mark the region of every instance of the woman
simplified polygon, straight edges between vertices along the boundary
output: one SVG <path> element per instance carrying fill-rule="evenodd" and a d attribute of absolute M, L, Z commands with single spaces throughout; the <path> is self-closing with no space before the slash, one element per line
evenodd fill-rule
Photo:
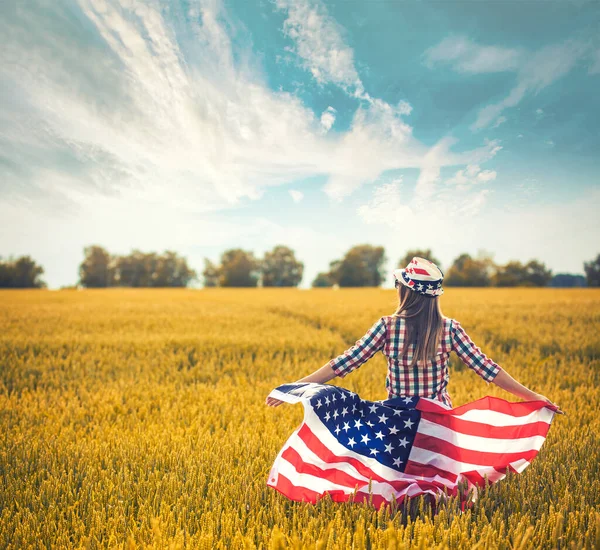
<path fill-rule="evenodd" d="M 282 385 L 270 392 L 265 404 L 275 407 L 284 402 L 304 404 L 304 421 L 292 434 L 275 459 L 267 484 L 293 500 L 315 502 L 328 493 L 334 501 L 368 501 L 378 506 L 388 503 L 401 503 L 405 497 L 428 495 L 438 501 L 444 495 L 460 495 L 461 508 L 477 499 L 477 488 L 502 480 L 508 470 L 521 473 L 539 452 L 555 413 L 565 413 L 544 396 L 520 384 L 475 345 L 457 320 L 442 315 L 438 298 L 443 292 L 443 274 L 434 262 L 415 256 L 407 267 L 393 271 L 399 300 L 397 311 L 392 315 L 380 317 L 362 338 L 344 352 L 313 373 L 292 384 Z M 492 382 L 527 402 L 515 403 L 489 396 L 454 409 L 447 391 L 449 355 L 453 351 L 470 368 L 487 382 Z M 388 362 L 386 385 L 388 400 L 375 402 L 365 401 L 353 392 L 325 383 L 337 376 L 344 377 L 370 359 L 378 351 L 382 351 Z"/>
<path fill-rule="evenodd" d="M 381 350 L 387 358 L 388 368 L 386 387 L 390 398 L 408 395 L 416 395 L 437 399 L 451 408 L 452 404 L 446 389 L 449 381 L 448 363 L 450 352 L 454 351 L 465 364 L 488 382 L 493 382 L 501 388 L 524 400 L 541 400 L 553 405 L 549 399 L 519 383 L 502 368 L 489 358 L 476 346 L 457 320 L 443 317 L 438 298 L 445 291 L 442 287 L 443 273 L 434 263 L 424 258 L 414 257 L 406 268 L 393 271 L 395 286 L 398 290 L 399 305 L 394 315 L 381 317 L 360 340 L 351 347 L 316 371 L 297 382 L 325 383 L 338 376 L 343 378 Z M 267 397 L 266 404 L 273 407 L 280 405 L 283 401 Z M 564 414 L 563 410 L 557 409 L 558 414 Z"/>

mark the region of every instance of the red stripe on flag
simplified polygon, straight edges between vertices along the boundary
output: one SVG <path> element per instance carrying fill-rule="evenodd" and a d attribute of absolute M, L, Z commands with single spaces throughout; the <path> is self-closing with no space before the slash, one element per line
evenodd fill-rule
<path fill-rule="evenodd" d="M 321 494 L 308 488 L 294 485 L 288 478 L 279 473 L 278 477 L 277 484 L 271 486 L 290 499 L 302 502 L 307 502 L 315 504 L 317 500 L 322 498 Z M 341 502 L 348 500 L 348 496 L 342 490 L 328 491 L 334 501 Z"/>
<path fill-rule="evenodd" d="M 299 437 L 304 441 L 308 448 L 322 460 L 327 463 L 347 463 L 355 467 L 360 474 L 368 478 L 371 478 L 377 481 L 387 481 L 357 459 L 347 456 L 340 457 L 336 455 L 318 439 L 305 423 L 298 432 Z"/>
<path fill-rule="evenodd" d="M 425 269 L 417 267 L 413 267 L 415 268 L 412 268 L 412 273 L 413 273 L 430 276 L 430 272 Z"/>
<path fill-rule="evenodd" d="M 472 410 L 490 411 L 497 412 L 516 417 L 526 416 L 543 408 L 545 402 L 539 401 L 533 401 L 513 403 L 500 398 L 489 396 L 485 396 L 473 402 L 451 409 L 444 409 L 443 407 L 425 399 L 419 399 L 415 409 L 422 411 L 436 413 L 447 415 L 461 415 Z"/>
<path fill-rule="evenodd" d="M 509 426 L 494 426 L 473 421 L 456 418 L 450 415 L 442 415 L 426 412 L 421 412 L 421 418 L 448 428 L 459 433 L 481 437 L 505 439 L 511 439 L 522 438 L 541 435 L 545 437 L 549 431 L 550 424 L 540 421 L 530 423 L 521 425 Z"/>
<path fill-rule="evenodd" d="M 432 465 L 422 464 L 408 459 L 404 472 L 404 473 L 410 475 L 418 475 L 426 477 L 433 477 L 437 475 L 453 483 L 456 483 L 458 477 L 457 475 Z"/>
<path fill-rule="evenodd" d="M 353 477 L 347 473 L 335 468 L 327 469 L 305 462 L 299 453 L 294 449 L 289 447 L 282 453 L 282 457 L 293 465 L 298 473 L 309 474 L 332 482 L 336 484 L 346 486 L 353 490 L 357 486 L 362 487 L 367 481 L 358 479 Z"/>
<path fill-rule="evenodd" d="M 383 496 L 362 491 L 347 493 L 341 490 L 336 490 L 324 491 L 322 494 L 305 487 L 294 485 L 288 478 L 279 473 L 277 485 L 269 485 L 288 498 L 297 501 L 315 504 L 322 499 L 328 494 L 334 502 L 341 502 L 352 501 L 358 503 L 367 503 L 370 501 L 377 508 L 390 503 Z M 403 499 L 399 499 L 400 504 Z"/>
<path fill-rule="evenodd" d="M 505 465 L 521 459 L 525 459 L 531 461 L 539 452 L 534 449 L 528 451 L 500 453 L 470 450 L 459 447 L 439 438 L 421 433 L 417 433 L 414 441 L 413 446 L 443 455 L 457 461 L 475 465 L 501 467 Z"/>

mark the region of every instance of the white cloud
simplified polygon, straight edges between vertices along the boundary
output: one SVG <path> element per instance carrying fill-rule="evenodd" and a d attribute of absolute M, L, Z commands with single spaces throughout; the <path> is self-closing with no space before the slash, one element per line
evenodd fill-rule
<path fill-rule="evenodd" d="M 392 230 L 396 240 L 401 239 L 406 248 L 409 242 L 419 246 L 430 246 L 433 241 L 437 250 L 450 238 L 456 239 L 456 227 L 466 230 L 470 226 L 472 231 L 476 227 L 470 223 L 465 223 L 465 218 L 475 220 L 485 202 L 490 189 L 481 189 L 474 193 L 465 191 L 461 188 L 438 189 L 430 196 L 428 201 L 423 201 L 416 197 L 408 198 L 408 193 L 402 193 L 402 180 L 396 180 L 376 187 L 371 200 L 356 210 L 365 223 L 385 226 Z"/>
<path fill-rule="evenodd" d="M 154 4 L 125 0 L 120 4 L 96 0 L 81 0 L 82 10 L 96 28 L 106 46 L 89 47 L 85 61 L 79 53 L 65 63 L 61 57 L 81 50 L 72 32 L 59 32 L 34 9 L 21 21 L 2 21 L 0 28 L 8 39 L 0 54 L 0 67 L 15 104 L 0 105 L 0 145 L 15 150 L 12 160 L 28 173 L 6 173 L 5 185 L 48 200 L 49 194 L 64 203 L 74 203 L 77 189 L 85 194 L 112 193 L 126 200 L 137 195 L 171 208 L 182 208 L 199 212 L 230 208 L 261 197 L 265 188 L 316 175 L 328 175 L 326 194 L 339 200 L 360 186 L 377 178 L 382 171 L 397 168 L 427 168 L 431 155 L 428 148 L 412 136 L 412 127 L 403 120 L 413 109 L 404 99 L 393 105 L 372 97 L 355 111 L 350 130 L 330 137 L 324 130 L 335 121 L 332 107 L 318 118 L 293 94 L 270 90 L 244 48 L 234 56 L 234 47 L 225 29 L 235 25 L 215 0 L 196 4 L 186 16 L 192 19 L 193 39 L 189 45 L 176 39 L 174 30 Z M 325 50 L 311 59 L 324 77 L 340 85 L 360 84 L 349 49 L 343 42 L 341 32 L 324 10 L 295 2 L 288 7 L 289 29 L 301 52 Z M 448 153 L 435 159 L 436 167 L 461 163 L 459 156 Z M 71 172 L 55 159 L 66 158 L 76 165 L 76 173 Z M 29 25 L 41 42 L 26 40 Z M 331 32 L 326 39 L 315 35 L 315 28 Z"/>
<path fill-rule="evenodd" d="M 343 36 L 344 30 L 328 12 L 324 4 L 319 0 L 276 0 L 276 5 L 279 9 L 287 11 L 287 18 L 284 23 L 284 33 L 293 40 L 295 47 L 295 52 L 302 61 L 304 66 L 312 75 L 316 81 L 322 84 L 327 83 L 336 84 L 358 98 L 368 98 L 354 63 L 354 51 L 346 44 Z"/>
<path fill-rule="evenodd" d="M 106 54 L 101 48 L 90 55 L 102 80 L 117 83 L 120 95 L 106 99 L 95 96 L 92 89 L 84 91 L 80 81 L 87 77 L 85 66 L 67 66 L 48 48 L 23 41 L 16 24 L 2 53 L 1 64 L 4 75 L 26 101 L 27 114 L 2 110 L 0 118 L 11 129 L 10 142 L 14 146 L 21 144 L 31 168 L 31 187 L 45 185 L 49 173 L 55 173 L 54 193 L 70 195 L 74 180 L 79 188 L 131 190 L 154 198 L 166 206 L 191 205 L 199 211 L 233 206 L 244 198 L 257 199 L 265 187 L 317 172 L 326 171 L 328 145 L 319 134 L 320 122 L 296 97 L 284 92 L 273 92 L 251 74 L 250 63 L 237 68 L 233 63 L 232 45 L 224 29 L 216 2 L 199 7 L 199 21 L 194 29 L 195 47 L 202 48 L 198 67 L 184 62 L 173 33 L 156 9 L 142 2 L 126 3 L 132 10 L 98 0 L 82 1 L 82 8 L 110 49 Z M 49 163 L 48 156 L 75 155 L 84 172 L 61 185 L 65 167 Z M 58 52 L 72 48 L 70 37 L 39 28 L 44 42 L 52 43 Z M 23 186 L 18 173 L 14 179 Z"/>
<path fill-rule="evenodd" d="M 376 187 L 370 202 L 359 208 L 359 214 L 365 222 L 377 228 L 384 227 L 382 244 L 393 261 L 409 248 L 430 248 L 446 269 L 458 255 L 465 252 L 473 254 L 481 248 L 495 251 L 495 261 L 502 263 L 512 260 L 527 261 L 533 258 L 539 259 L 556 272 L 560 271 L 583 273 L 583 259 L 591 259 L 597 255 L 597 237 L 600 233 L 600 219 L 596 214 L 600 207 L 600 189 L 588 188 L 579 198 L 550 205 L 541 198 L 536 204 L 534 196 L 537 192 L 527 181 L 524 189 L 518 189 L 519 194 L 529 194 L 528 200 L 490 201 L 492 189 L 480 189 L 478 193 L 464 194 L 451 187 L 435 195 L 429 204 L 417 209 L 397 181 Z M 580 219 L 582 223 L 573 225 L 572 219 Z"/>
<path fill-rule="evenodd" d="M 435 46 L 425 51 L 424 56 L 425 64 L 431 68 L 438 63 L 449 63 L 457 72 L 468 73 L 485 73 L 511 71 L 518 68 L 523 54 L 522 50 L 490 46 L 483 46 L 473 42 L 463 36 L 452 36 L 446 38 Z"/>
<path fill-rule="evenodd" d="M 490 126 L 494 121 L 494 128 L 506 120 L 501 114 L 505 109 L 516 106 L 527 94 L 535 94 L 570 72 L 577 62 L 589 52 L 591 44 L 589 41 L 567 40 L 562 43 L 545 46 L 534 52 L 517 49 L 480 45 L 463 36 L 450 36 L 423 53 L 425 64 L 431 68 L 440 63 L 448 64 L 456 71 L 462 73 L 484 73 L 504 71 L 515 71 L 517 76 L 516 84 L 505 98 L 498 102 L 488 105 L 480 110 L 476 120 L 470 127 L 474 131 Z M 595 72 L 596 65 L 594 61 L 590 69 L 590 73 Z M 600 70 L 600 61 L 598 61 L 598 70 Z"/>
<path fill-rule="evenodd" d="M 301 191 L 295 190 L 289 190 L 289 193 L 295 203 L 299 202 L 303 199 L 304 195 Z"/>
<path fill-rule="evenodd" d="M 498 127 L 502 124 L 507 121 L 507 117 L 504 116 L 500 116 L 492 126 L 492 128 L 496 128 Z"/>
<path fill-rule="evenodd" d="M 329 106 L 322 114 L 320 120 L 323 127 L 325 131 L 329 131 L 333 125 L 335 121 L 336 117 L 336 111 L 333 107 Z"/>
<path fill-rule="evenodd" d="M 459 189 L 465 189 L 472 185 L 478 185 L 476 184 L 486 183 L 495 179 L 497 175 L 496 171 L 487 170 L 483 170 L 477 165 L 469 165 L 464 169 L 457 171 L 455 175 L 445 181 L 445 185 L 455 185 Z"/>
<path fill-rule="evenodd" d="M 489 105 L 480 110 L 476 120 L 470 127 L 473 131 L 488 127 L 492 121 L 496 120 L 505 109 L 516 106 L 527 94 L 536 94 L 552 83 L 568 74 L 575 65 L 584 55 L 588 50 L 590 44 L 573 40 L 568 40 L 560 44 L 547 46 L 523 58 L 517 72 L 517 81 L 515 86 L 504 99 L 499 102 Z"/>

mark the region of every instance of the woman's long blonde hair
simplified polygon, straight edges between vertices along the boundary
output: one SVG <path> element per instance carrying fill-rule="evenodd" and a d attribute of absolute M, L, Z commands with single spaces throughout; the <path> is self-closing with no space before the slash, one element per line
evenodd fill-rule
<path fill-rule="evenodd" d="M 426 296 L 410 289 L 403 284 L 399 283 L 400 290 L 398 306 L 392 317 L 405 318 L 406 328 L 406 337 L 402 351 L 402 356 L 406 355 L 411 344 L 415 344 L 411 363 L 411 367 L 421 360 L 424 365 L 427 360 L 434 358 L 442 337 L 443 327 L 443 316 L 439 302 L 439 297 Z"/>

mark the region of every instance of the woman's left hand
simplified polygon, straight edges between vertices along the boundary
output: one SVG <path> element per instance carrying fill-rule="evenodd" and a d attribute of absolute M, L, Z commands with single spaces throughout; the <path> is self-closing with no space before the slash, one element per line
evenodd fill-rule
<path fill-rule="evenodd" d="M 267 397 L 265 403 L 269 406 L 275 407 L 280 405 L 285 402 L 271 397 Z"/>

